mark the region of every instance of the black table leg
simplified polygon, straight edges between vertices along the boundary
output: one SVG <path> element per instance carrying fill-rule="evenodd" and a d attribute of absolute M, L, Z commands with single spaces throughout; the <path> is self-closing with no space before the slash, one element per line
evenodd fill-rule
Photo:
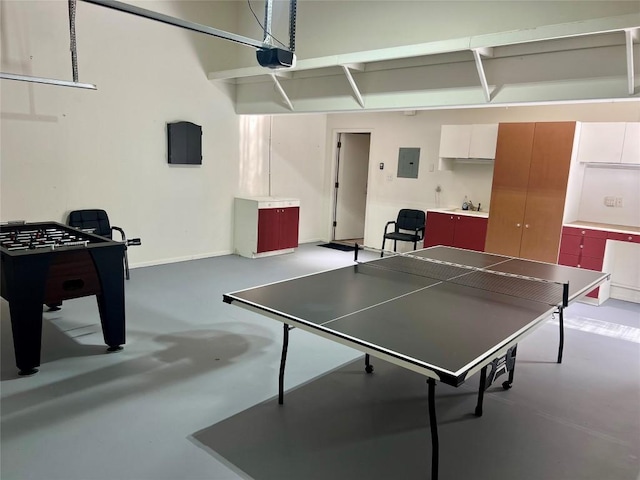
<path fill-rule="evenodd" d="M 367 373 L 371 373 L 374 371 L 374 367 L 373 366 L 370 362 L 370 356 L 369 354 L 365 354 L 365 370 Z"/>
<path fill-rule="evenodd" d="M 438 434 L 435 407 L 435 387 L 436 383 L 435 379 L 430 378 L 427 380 L 428 386 L 428 393 L 429 415 L 432 445 L 432 455 L 431 476 L 431 480 L 437 480 L 438 476 L 439 448 Z"/>
<path fill-rule="evenodd" d="M 121 350 L 125 340 L 125 303 L 124 280 L 124 269 L 122 259 L 123 249 L 95 249 L 90 252 L 93 261 L 101 284 L 101 293 L 96 296 L 100 317 L 104 340 L 110 352 Z"/>
<path fill-rule="evenodd" d="M 559 343 L 557 363 L 562 363 L 562 359 L 564 342 L 564 331 L 563 312 L 564 308 L 559 308 Z"/>
<path fill-rule="evenodd" d="M 8 299 L 16 363 L 20 375 L 30 375 L 36 373 L 40 364 L 43 305 L 46 279 L 49 267 L 49 258 L 44 255 L 32 255 L 23 257 L 14 262 L 7 261 L 2 263 L 3 273 L 3 296 Z"/>
<path fill-rule="evenodd" d="M 475 416 L 482 416 L 483 412 L 483 401 L 484 393 L 486 389 L 486 380 L 487 366 L 484 366 L 481 370 L 477 404 L 475 411 Z"/>
<path fill-rule="evenodd" d="M 279 377 L 279 398 L 278 403 L 283 405 L 284 385 L 284 376 L 289 336 L 289 330 L 290 328 L 288 324 L 284 324 L 284 335 L 280 366 Z"/>

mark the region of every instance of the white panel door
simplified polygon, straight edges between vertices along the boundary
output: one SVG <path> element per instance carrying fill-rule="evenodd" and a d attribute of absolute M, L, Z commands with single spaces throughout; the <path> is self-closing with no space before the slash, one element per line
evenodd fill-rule
<path fill-rule="evenodd" d="M 364 232 L 367 188 L 370 140 L 370 133 L 342 133 L 338 162 L 338 185 L 336 199 L 336 206 L 334 240 L 360 239 L 364 237 Z"/>

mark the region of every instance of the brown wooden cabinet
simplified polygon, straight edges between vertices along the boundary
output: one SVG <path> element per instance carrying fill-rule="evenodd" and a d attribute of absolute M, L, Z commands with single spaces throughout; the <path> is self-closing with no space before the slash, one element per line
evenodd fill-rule
<path fill-rule="evenodd" d="M 575 122 L 547 122 L 543 123 L 504 123 L 499 125 L 491 201 L 491 211 L 488 224 L 485 251 L 495 253 L 553 263 L 557 261 L 564 209 L 565 198 L 575 131 Z"/>

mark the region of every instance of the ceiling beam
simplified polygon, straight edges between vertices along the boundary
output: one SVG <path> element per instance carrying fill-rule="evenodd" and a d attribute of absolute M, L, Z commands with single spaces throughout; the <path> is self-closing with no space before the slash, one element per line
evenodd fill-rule
<path fill-rule="evenodd" d="M 264 42 L 221 30 L 208 26 L 187 21 L 125 3 L 113 0 L 83 0 L 84 2 L 93 4 L 128 13 L 170 25 L 179 27 L 231 41 L 244 45 L 256 48 L 268 47 Z"/>

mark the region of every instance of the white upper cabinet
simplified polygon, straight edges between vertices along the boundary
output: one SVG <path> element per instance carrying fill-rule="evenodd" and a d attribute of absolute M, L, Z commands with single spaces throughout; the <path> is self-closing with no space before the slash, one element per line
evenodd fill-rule
<path fill-rule="evenodd" d="M 442 125 L 439 154 L 440 158 L 470 159 L 474 158 L 481 159 L 494 159 L 496 149 L 498 124 L 478 124 L 476 125 Z"/>
<path fill-rule="evenodd" d="M 498 124 L 480 124 L 476 125 L 472 125 L 471 137 L 469 151 L 469 158 L 495 159 L 498 130 Z"/>
<path fill-rule="evenodd" d="M 625 132 L 622 150 L 621 162 L 623 163 L 640 164 L 640 122 L 634 122 L 632 123 L 626 123 L 626 127 Z"/>
<path fill-rule="evenodd" d="M 439 155 L 442 158 L 468 158 L 469 152 L 469 147 L 471 139 L 471 133 L 472 125 L 442 125 L 441 132 Z"/>
<path fill-rule="evenodd" d="M 582 123 L 578 149 L 578 161 L 584 163 L 640 163 L 640 123 L 608 122 L 610 123 Z"/>

